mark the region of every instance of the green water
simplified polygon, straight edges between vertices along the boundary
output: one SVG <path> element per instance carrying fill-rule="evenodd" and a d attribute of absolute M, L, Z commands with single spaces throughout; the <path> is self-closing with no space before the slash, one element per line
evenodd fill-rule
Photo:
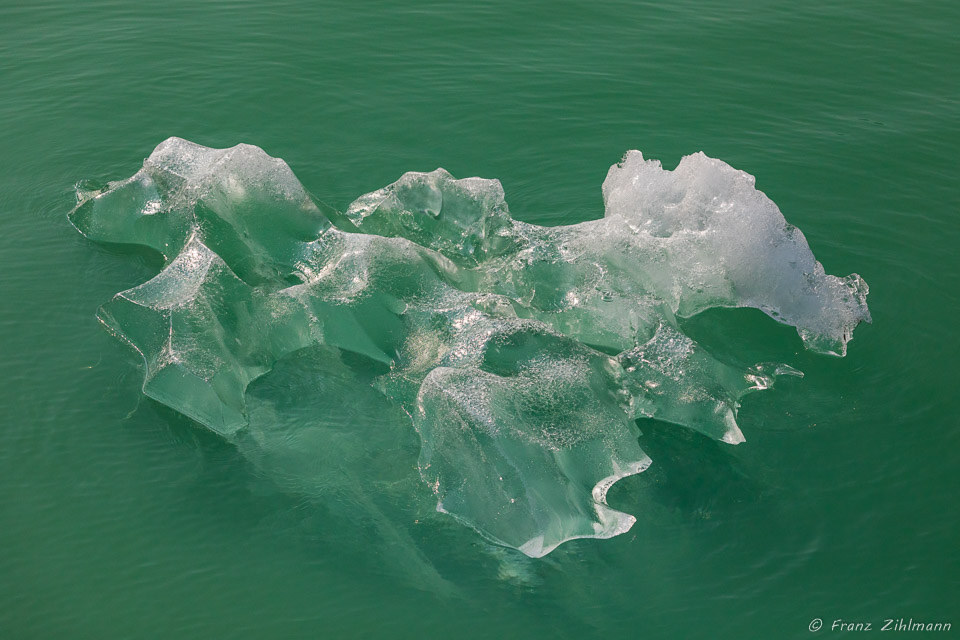
<path fill-rule="evenodd" d="M 142 9 L 118 3 L 0 5 L 0 217 L 0 366 L 2 370 L 0 448 L 0 636 L 14 638 L 84 637 L 663 637 L 783 638 L 827 635 L 833 620 L 882 622 L 897 617 L 960 624 L 956 458 L 960 432 L 952 404 L 958 343 L 952 323 L 960 310 L 956 178 L 960 120 L 960 9 L 948 2 L 744 3 L 725 9 L 692 3 L 579 6 L 484 5 L 171 3 Z M 725 341 L 746 360 L 787 362 L 807 375 L 745 400 L 738 419 L 747 441 L 733 448 L 656 422 L 641 422 L 640 445 L 655 462 L 649 471 L 616 484 L 609 503 L 638 516 L 631 532 L 610 540 L 570 542 L 540 561 L 505 561 L 464 527 L 426 525 L 416 540 L 453 589 L 426 587 L 394 558 L 396 551 L 347 508 L 284 491 L 227 443 L 141 395 L 141 363 L 101 328 L 94 313 L 111 295 L 151 278 L 158 266 L 149 257 L 97 247 L 66 222 L 77 180 L 129 177 L 158 143 L 173 134 L 216 148 L 248 141 L 285 160 L 312 194 L 338 208 L 410 171 L 434 169 L 501 179 L 514 217 L 539 224 L 573 223 L 603 215 L 599 188 L 608 167 L 631 147 L 670 166 L 698 149 L 757 176 L 757 184 L 799 228 L 830 274 L 860 273 L 869 284 L 873 324 L 859 327 L 845 359 L 805 352 L 796 333 L 753 310 L 712 310 L 686 323 L 686 333 L 704 341 Z M 823 618 L 828 628 L 811 635 L 808 623 Z"/>

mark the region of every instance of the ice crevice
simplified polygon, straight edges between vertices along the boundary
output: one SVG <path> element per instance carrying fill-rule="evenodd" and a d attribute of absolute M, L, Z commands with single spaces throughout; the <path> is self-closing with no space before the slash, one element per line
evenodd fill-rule
<path fill-rule="evenodd" d="M 755 185 L 753 176 L 700 153 L 684 157 L 673 172 L 632 150 L 610 169 L 602 186 L 604 218 L 567 226 L 541 227 L 512 219 L 499 180 L 456 179 L 444 170 L 405 173 L 397 182 L 358 198 L 342 214 L 314 200 L 285 163 L 248 144 L 217 150 L 172 137 L 159 145 L 132 178 L 103 185 L 82 183 L 70 221 L 94 242 L 148 247 L 163 256 L 165 266 L 155 277 L 106 301 L 97 315 L 109 331 L 140 352 L 144 362 L 144 393 L 259 456 L 278 451 L 308 468 L 347 441 L 372 450 L 338 457 L 358 461 L 348 476 L 368 476 L 367 459 L 389 434 L 419 437 L 418 479 L 436 496 L 437 508 L 495 542 L 539 558 L 570 539 L 611 537 L 629 530 L 637 518 L 607 506 L 607 491 L 619 479 L 642 472 L 651 462 L 639 445 L 636 418 L 655 417 L 734 445 L 745 440 L 736 418 L 743 395 L 771 387 L 779 375 L 801 375 L 783 363 L 761 363 L 745 370 L 732 366 L 682 332 L 677 321 L 713 307 L 752 307 L 795 329 L 808 350 L 842 357 L 858 323 L 870 320 L 863 278 L 829 276 L 811 251 L 804 236 Z M 299 397 L 278 404 L 262 388 L 285 394 L 270 377 L 310 376 Z M 333 425 L 324 413 L 297 411 L 300 401 L 338 407 L 348 416 Z M 360 426 L 393 415 L 375 434 L 358 437 Z M 294 466 L 283 471 L 285 478 L 307 473 Z M 377 417 L 362 411 L 380 403 Z"/>

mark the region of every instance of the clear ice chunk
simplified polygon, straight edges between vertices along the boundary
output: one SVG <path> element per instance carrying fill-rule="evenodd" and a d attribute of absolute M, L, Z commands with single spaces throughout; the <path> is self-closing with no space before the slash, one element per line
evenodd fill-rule
<path fill-rule="evenodd" d="M 550 229 L 512 220 L 498 180 L 454 179 L 446 170 L 406 174 L 393 184 L 359 198 L 341 214 L 313 200 L 285 163 L 250 145 L 214 150 L 173 137 L 157 147 L 134 177 L 104 186 L 78 185 L 78 204 L 68 217 L 81 233 L 98 242 L 146 247 L 162 254 L 165 266 L 153 279 L 113 297 L 98 313 L 104 325 L 143 356 L 145 394 L 221 434 L 293 491 L 352 491 L 403 432 L 419 439 L 418 477 L 436 496 L 438 508 L 493 541 L 538 558 L 571 538 L 609 538 L 630 529 L 636 518 L 606 504 L 607 489 L 620 478 L 642 472 L 651 462 L 639 445 L 636 418 L 651 417 L 686 427 L 733 445 L 745 440 L 735 417 L 744 394 L 770 387 L 778 375 L 800 375 L 785 364 L 761 363 L 745 370 L 727 364 L 681 331 L 677 320 L 713 307 L 754 307 L 797 330 L 807 348 L 842 356 L 858 322 L 869 321 L 866 283 L 856 274 L 843 278 L 827 275 L 798 229 L 789 225 L 773 202 L 755 188 L 753 177 L 701 153 L 685 157 L 673 172 L 633 151 L 611 168 L 603 184 L 604 218 Z M 389 509 L 365 495 L 350 493 L 383 532 L 420 558 L 408 536 L 390 523 Z"/>

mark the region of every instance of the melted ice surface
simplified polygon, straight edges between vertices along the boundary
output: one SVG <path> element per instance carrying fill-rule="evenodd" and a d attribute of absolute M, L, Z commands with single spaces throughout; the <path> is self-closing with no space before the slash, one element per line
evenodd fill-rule
<path fill-rule="evenodd" d="M 538 558 L 571 538 L 608 538 L 629 530 L 636 518 L 606 505 L 607 489 L 620 478 L 639 473 L 651 463 L 638 444 L 637 417 L 655 417 L 733 444 L 745 441 L 735 418 L 744 393 L 770 387 L 778 374 L 799 374 L 785 365 L 759 364 L 744 372 L 723 363 L 680 331 L 675 320 L 712 307 L 754 307 L 797 329 L 807 348 L 842 356 L 857 324 L 869 318 L 866 283 L 858 276 L 827 276 L 800 231 L 786 222 L 776 205 L 754 187 L 754 177 L 700 153 L 685 157 L 674 172 L 632 150 L 610 170 L 603 186 L 604 218 L 563 227 L 541 227 L 512 220 L 498 180 L 455 179 L 444 170 L 405 174 L 394 184 L 359 198 L 342 214 L 315 203 L 285 163 L 248 144 L 218 151 L 172 137 L 157 147 L 134 177 L 99 188 L 78 188 L 78 205 L 69 218 L 84 235 L 99 242 L 148 246 L 164 255 L 166 266 L 154 279 L 116 296 L 98 312 L 105 327 L 144 356 L 144 393 L 237 443 L 250 458 L 271 468 L 280 481 L 308 492 L 346 478 L 353 486 L 376 474 L 372 461 L 414 432 L 419 439 L 419 479 L 436 495 L 437 507 L 493 541 Z M 377 522 L 389 521 L 382 508 L 357 497 Z M 334 466 L 338 473 L 326 475 L 318 467 Z M 406 538 L 384 523 L 393 538 Z"/>

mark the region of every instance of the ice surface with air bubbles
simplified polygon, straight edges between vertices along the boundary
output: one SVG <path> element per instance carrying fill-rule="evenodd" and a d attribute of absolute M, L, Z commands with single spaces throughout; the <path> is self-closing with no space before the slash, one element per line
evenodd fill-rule
<path fill-rule="evenodd" d="M 144 361 L 144 393 L 230 440 L 287 486 L 307 492 L 372 479 L 394 488 L 418 482 L 434 494 L 437 508 L 491 540 L 538 558 L 569 539 L 614 537 L 630 529 L 637 518 L 607 505 L 607 490 L 619 479 L 642 472 L 651 462 L 639 445 L 636 418 L 654 417 L 735 445 L 744 441 L 736 415 L 743 395 L 770 387 L 778 375 L 799 373 L 786 366 L 762 362 L 746 370 L 728 365 L 682 332 L 677 320 L 713 307 L 753 307 L 796 329 L 807 349 L 842 357 L 858 323 L 869 320 L 866 283 L 856 274 L 841 278 L 826 274 L 801 233 L 754 184 L 754 177 L 700 153 L 685 157 L 673 172 L 633 150 L 611 168 L 602 186 L 604 218 L 567 226 L 541 227 L 512 219 L 499 181 L 478 178 L 456 179 L 444 170 L 404 174 L 397 182 L 357 199 L 342 213 L 313 200 L 286 164 L 250 144 L 216 150 L 173 137 L 158 146 L 133 177 L 104 185 L 82 184 L 70 220 L 87 238 L 107 244 L 147 246 L 163 256 L 165 266 L 154 278 L 105 302 L 97 315 L 109 331 L 136 350 Z M 380 505 L 357 498 L 391 536 L 402 537 Z M 416 456 L 410 467 L 384 460 Z"/>

